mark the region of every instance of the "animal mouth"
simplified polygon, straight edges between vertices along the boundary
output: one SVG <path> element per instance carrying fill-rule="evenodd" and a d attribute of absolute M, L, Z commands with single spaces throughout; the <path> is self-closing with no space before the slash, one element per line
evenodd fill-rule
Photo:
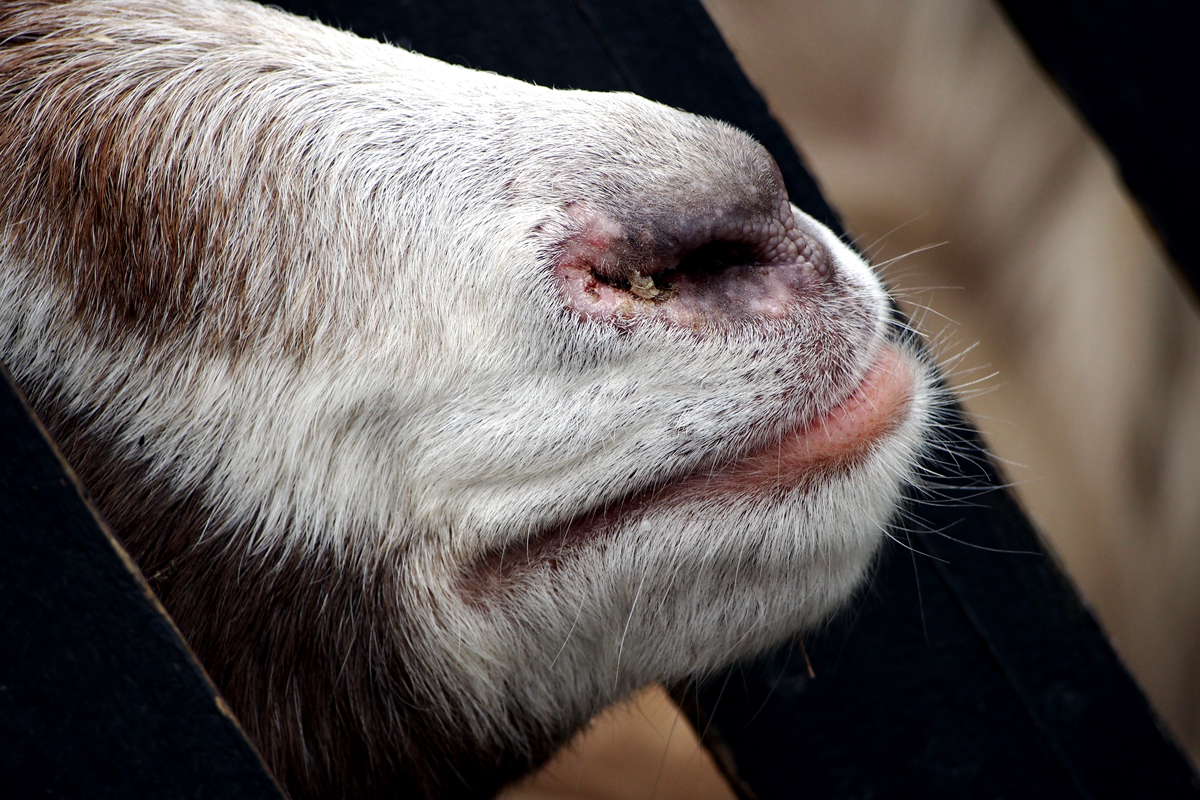
<path fill-rule="evenodd" d="M 904 424 L 914 401 L 915 380 L 911 365 L 896 346 L 887 342 L 857 387 L 837 405 L 769 443 L 752 448 L 730 461 L 685 474 L 638 491 L 522 541 L 491 552 L 466 573 L 460 587 L 467 597 L 480 601 L 516 585 L 529 573 L 555 569 L 581 548 L 604 541 L 653 509 L 745 497 L 780 497 L 788 491 L 809 489 L 858 467 L 878 449 L 885 438 Z"/>

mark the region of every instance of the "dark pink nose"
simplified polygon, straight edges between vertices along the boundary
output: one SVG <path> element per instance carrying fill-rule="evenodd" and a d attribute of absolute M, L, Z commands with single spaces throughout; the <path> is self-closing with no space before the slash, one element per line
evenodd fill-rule
<path fill-rule="evenodd" d="M 778 177 L 747 188 L 703 187 L 678 198 L 678 203 L 659 196 L 651 203 L 626 211 L 610 201 L 604 206 L 581 200 L 568 206 L 572 231 L 562 243 L 555 272 L 569 306 L 585 316 L 624 325 L 649 318 L 696 329 L 737 321 L 786 318 L 800 299 L 813 294 L 834 272 L 830 254 L 812 235 L 799 228 Z"/>

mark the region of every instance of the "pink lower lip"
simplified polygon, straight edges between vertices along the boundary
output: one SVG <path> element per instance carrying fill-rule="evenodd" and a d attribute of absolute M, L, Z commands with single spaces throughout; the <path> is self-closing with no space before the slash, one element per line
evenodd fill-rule
<path fill-rule="evenodd" d="M 707 495 L 732 492 L 741 493 L 798 486 L 815 478 L 851 468 L 869 455 L 881 440 L 901 424 L 911 404 L 914 382 L 911 368 L 895 348 L 887 344 L 854 393 L 836 407 L 792 432 L 784 434 L 776 441 L 744 456 L 725 469 L 698 482 L 695 478 L 684 480 Z"/>

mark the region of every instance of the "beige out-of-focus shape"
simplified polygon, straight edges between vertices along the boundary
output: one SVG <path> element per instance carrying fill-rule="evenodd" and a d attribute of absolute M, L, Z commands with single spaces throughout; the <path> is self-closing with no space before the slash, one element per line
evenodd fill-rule
<path fill-rule="evenodd" d="M 724 35 L 859 241 L 886 267 L 885 273 L 945 359 L 952 360 L 970 346 L 951 376 L 965 391 L 968 409 L 1017 485 L 1018 494 L 1061 558 L 1161 714 L 1195 758 L 1200 755 L 1200 317 L 1101 146 L 1038 66 L 992 2 L 977 0 L 704 0 Z"/>
<path fill-rule="evenodd" d="M 598 717 L 546 767 L 500 796 L 504 800 L 734 800 L 734 794 L 719 774 L 708 753 L 700 744 L 695 732 L 662 689 L 655 686 L 626 703 L 613 707 Z"/>

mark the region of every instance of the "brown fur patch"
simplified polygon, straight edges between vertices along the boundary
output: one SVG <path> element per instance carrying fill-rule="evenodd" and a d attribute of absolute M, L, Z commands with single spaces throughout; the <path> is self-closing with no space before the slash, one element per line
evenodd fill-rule
<path fill-rule="evenodd" d="M 200 346 L 234 352 L 256 336 L 272 330 L 285 342 L 302 347 L 311 335 L 310 320 L 286 312 L 300 297 L 312 295 L 311 254 L 299 250 L 285 210 L 304 201 L 278 188 L 290 185 L 269 153 L 284 146 L 281 109 L 257 108 L 264 98 L 250 90 L 261 64 L 224 74 L 207 73 L 201 59 L 238 40 L 233 35 L 201 45 L 172 43 L 168 35 L 148 27 L 144 39 L 123 41 L 100 20 L 39 3 L 19 3 L 0 17 L 0 161 L 18 167 L 0 174 L 0 218 L 7 220 L 3 245 L 16 259 L 50 264 L 83 329 L 109 342 L 136 330 L 151 343 L 166 345 L 186 339 Z M 249 225 L 258 225 L 257 236 L 247 236 Z"/>
<path fill-rule="evenodd" d="M 326 187 L 288 179 L 300 167 L 322 175 L 318 151 L 345 154 L 319 137 L 331 136 L 255 83 L 265 72 L 296 67 L 272 62 L 237 23 L 239 10 L 227 8 L 208 35 L 201 19 L 176 20 L 192 34 L 173 35 L 170 9 L 158 9 L 148 25 L 112 24 L 102 8 L 16 1 L 0 10 L 0 162 L 11 168 L 0 174 L 0 253 L 13 265 L 48 265 L 55 293 L 67 298 L 75 325 L 101 346 L 140 341 L 147 351 L 217 350 L 234 355 L 252 343 L 303 355 L 316 329 L 336 314 L 356 314 L 353 302 L 326 303 L 334 279 L 341 297 L 353 296 L 355 276 L 322 277 L 320 259 L 297 229 L 311 222 L 298 212 Z M 233 525 L 216 516 L 202 493 L 174 494 L 169 473 L 151 476 L 135 450 L 119 450 L 114 432 L 81 411 L 72 419 L 61 410 L 53 381 L 25 385 L 50 430 L 265 758 L 293 798 L 484 797 L 549 756 L 553 742 L 571 733 L 535 729 L 514 710 L 512 726 L 536 751 L 514 756 L 468 738 L 460 698 L 415 680 L 400 552 L 348 553 L 246 552 L 256 522 Z M 243 48 L 222 62 L 222 48 Z M 273 532 L 273 541 L 287 541 L 287 530 Z"/>

